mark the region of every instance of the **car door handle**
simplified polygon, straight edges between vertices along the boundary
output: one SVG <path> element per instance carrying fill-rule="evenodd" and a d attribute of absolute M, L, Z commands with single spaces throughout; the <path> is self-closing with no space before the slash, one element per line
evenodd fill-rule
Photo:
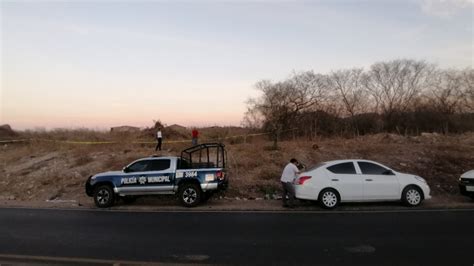
<path fill-rule="evenodd" d="M 365 181 L 373 181 L 373 179 L 365 179 Z"/>
<path fill-rule="evenodd" d="M 339 179 L 330 179 L 333 181 L 339 181 Z"/>

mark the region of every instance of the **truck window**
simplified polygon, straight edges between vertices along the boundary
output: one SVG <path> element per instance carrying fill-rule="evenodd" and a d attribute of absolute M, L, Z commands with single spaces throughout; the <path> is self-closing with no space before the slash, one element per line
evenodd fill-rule
<path fill-rule="evenodd" d="M 134 163 L 128 167 L 128 172 L 142 172 L 147 170 L 148 164 L 148 160 L 143 160 Z"/>
<path fill-rule="evenodd" d="M 160 159 L 158 160 L 151 160 L 149 164 L 148 171 L 160 171 L 169 169 L 170 167 L 171 162 L 170 159 Z"/>
<path fill-rule="evenodd" d="M 183 159 L 179 158 L 178 161 L 178 163 L 177 168 L 180 169 L 189 169 L 190 167 L 188 161 L 187 161 Z"/>

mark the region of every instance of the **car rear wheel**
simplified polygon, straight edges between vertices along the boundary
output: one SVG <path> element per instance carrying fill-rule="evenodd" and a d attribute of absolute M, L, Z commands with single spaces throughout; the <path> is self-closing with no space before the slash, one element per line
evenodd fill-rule
<path fill-rule="evenodd" d="M 421 191 L 418 187 L 414 186 L 409 186 L 403 190 L 402 197 L 402 202 L 406 205 L 410 207 L 414 207 L 420 205 L 423 199 L 423 195 Z"/>
<path fill-rule="evenodd" d="M 202 194 L 200 187 L 198 185 L 191 183 L 187 183 L 180 186 L 179 193 L 179 199 L 182 205 L 186 207 L 194 207 L 198 205 L 201 200 Z"/>
<path fill-rule="evenodd" d="M 110 185 L 100 185 L 95 189 L 94 194 L 94 201 L 96 206 L 100 208 L 105 208 L 113 206 L 115 198 L 114 197 L 114 193 Z"/>
<path fill-rule="evenodd" d="M 322 207 L 326 209 L 331 209 L 336 208 L 340 201 L 340 199 L 339 195 L 336 190 L 332 189 L 324 189 L 324 190 L 320 192 L 318 199 L 319 202 L 321 206 Z"/>

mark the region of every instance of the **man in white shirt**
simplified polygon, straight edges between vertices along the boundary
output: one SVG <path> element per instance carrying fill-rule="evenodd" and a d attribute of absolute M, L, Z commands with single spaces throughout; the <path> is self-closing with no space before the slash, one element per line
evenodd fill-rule
<path fill-rule="evenodd" d="M 160 128 L 158 128 L 157 134 L 156 136 L 157 140 L 157 144 L 155 148 L 155 151 L 160 150 L 161 152 L 162 140 L 162 133 Z"/>
<path fill-rule="evenodd" d="M 297 176 L 300 172 L 297 166 L 298 162 L 296 159 L 292 158 L 288 164 L 285 167 L 282 174 L 281 178 L 281 182 L 283 189 L 283 206 L 286 207 L 294 208 L 294 201 L 295 193 L 293 185 L 293 183 Z M 287 197 L 288 195 L 288 199 L 287 201 Z"/>

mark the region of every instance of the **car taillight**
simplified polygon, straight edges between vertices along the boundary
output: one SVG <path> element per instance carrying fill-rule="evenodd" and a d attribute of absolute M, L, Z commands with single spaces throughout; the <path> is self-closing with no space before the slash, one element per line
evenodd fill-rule
<path fill-rule="evenodd" d="M 221 171 L 219 171 L 216 173 L 216 177 L 220 180 L 223 180 L 225 176 L 225 173 Z"/>
<path fill-rule="evenodd" d="M 303 183 L 312 177 L 310 176 L 302 176 L 298 178 L 297 184 L 301 185 L 305 184 Z"/>

